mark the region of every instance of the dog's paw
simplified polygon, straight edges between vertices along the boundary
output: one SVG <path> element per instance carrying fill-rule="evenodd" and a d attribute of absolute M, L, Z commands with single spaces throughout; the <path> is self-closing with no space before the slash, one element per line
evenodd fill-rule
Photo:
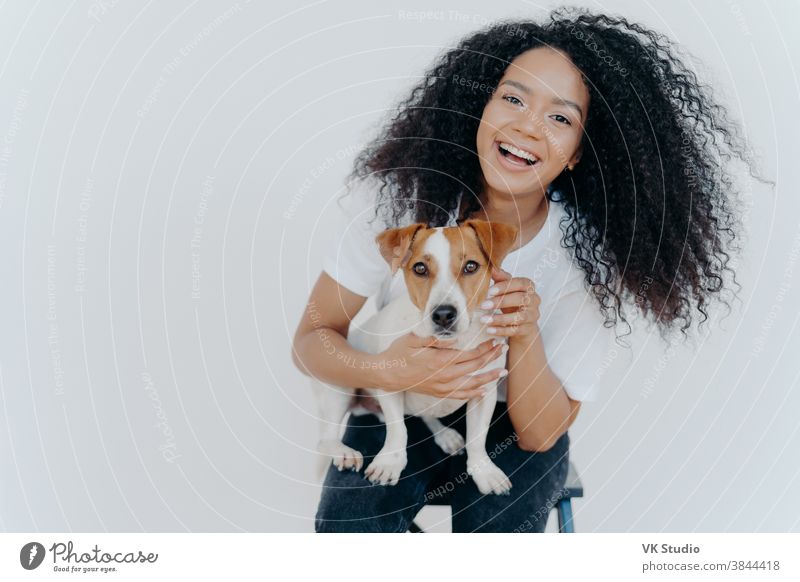
<path fill-rule="evenodd" d="M 341 471 L 345 469 L 355 470 L 356 472 L 360 471 L 363 464 L 363 455 L 358 451 L 347 446 L 340 441 L 329 441 L 320 443 L 318 448 L 321 453 L 328 455 L 332 458 L 332 463 Z"/>
<path fill-rule="evenodd" d="M 490 459 L 487 458 L 480 461 L 472 463 L 467 462 L 467 471 L 472 477 L 479 491 L 485 495 L 489 494 L 508 495 L 511 487 L 511 483 L 509 479 L 502 470 L 495 465 Z"/>
<path fill-rule="evenodd" d="M 396 485 L 399 480 L 402 470 L 406 467 L 407 459 L 405 452 L 386 452 L 380 451 L 371 464 L 365 469 L 365 476 L 372 484 L 391 485 Z"/>
<path fill-rule="evenodd" d="M 461 454 L 464 452 L 465 441 L 461 434 L 453 428 L 446 427 L 440 430 L 434 435 L 434 439 L 437 445 L 446 453 L 450 455 Z"/>

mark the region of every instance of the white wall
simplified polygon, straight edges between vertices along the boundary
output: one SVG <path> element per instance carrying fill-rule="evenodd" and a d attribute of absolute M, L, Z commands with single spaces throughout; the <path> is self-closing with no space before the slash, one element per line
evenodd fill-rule
<path fill-rule="evenodd" d="M 0 322 L 0 531 L 310 531 L 319 490 L 313 479 L 314 409 L 305 378 L 290 364 L 290 341 L 332 235 L 333 202 L 359 143 L 368 138 L 439 52 L 486 22 L 503 16 L 542 16 L 549 4 L 462 1 L 413 3 L 295 2 L 280 6 L 242 2 L 103 3 L 13 2 L 0 8 L 0 132 L 7 147 L 0 157 Z M 647 329 L 636 329 L 632 352 L 618 351 L 604 375 L 604 401 L 585 405 L 572 431 L 572 458 L 581 472 L 588 496 L 575 506 L 580 531 L 799 531 L 800 507 L 797 365 L 797 247 L 800 240 L 796 131 L 798 102 L 796 4 L 786 2 L 620 2 L 592 3 L 593 8 L 622 14 L 670 34 L 698 58 L 697 68 L 743 122 L 767 174 L 778 181 L 776 195 L 759 184 L 744 183 L 751 206 L 747 219 L 750 241 L 738 275 L 745 289 L 733 315 L 714 322 L 712 335 L 699 345 L 666 349 Z M 400 11 L 441 9 L 441 18 L 410 21 Z"/>

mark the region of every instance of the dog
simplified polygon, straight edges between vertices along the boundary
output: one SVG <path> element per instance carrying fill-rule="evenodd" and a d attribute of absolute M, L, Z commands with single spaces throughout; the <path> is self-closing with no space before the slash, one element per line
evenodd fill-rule
<path fill-rule="evenodd" d="M 518 236 L 518 228 L 501 223 L 470 219 L 459 226 L 429 228 L 422 223 L 386 230 L 375 237 L 381 253 L 390 266 L 392 275 L 402 268 L 407 291 L 389 303 L 359 328 L 351 327 L 347 340 L 352 346 L 367 353 L 376 354 L 386 350 L 395 339 L 410 332 L 422 337 L 432 336 L 456 340 L 453 349 L 470 350 L 490 338 L 479 318 L 487 312 L 478 307 L 487 297 L 493 265 L 499 267 Z M 436 443 L 448 454 L 467 453 L 467 470 L 482 494 L 508 494 L 511 484 L 505 473 L 492 462 L 486 451 L 486 437 L 497 399 L 497 380 L 485 386 L 485 395 L 467 401 L 467 441 L 455 430 L 444 426 L 439 419 L 459 409 L 466 400 L 431 396 L 409 390 L 391 392 L 375 387 L 365 391 L 378 399 L 386 425 L 386 437 L 383 447 L 363 473 L 373 484 L 396 485 L 407 462 L 407 432 L 403 414 L 419 416 L 432 431 Z M 361 453 L 341 442 L 342 422 L 357 400 L 358 389 L 333 386 L 312 379 L 319 407 L 322 425 L 318 449 L 327 467 L 329 456 L 340 471 L 347 468 L 360 472 L 364 460 Z M 506 346 L 504 352 L 476 373 L 506 367 Z M 494 337 L 495 342 L 507 344 L 506 338 Z"/>

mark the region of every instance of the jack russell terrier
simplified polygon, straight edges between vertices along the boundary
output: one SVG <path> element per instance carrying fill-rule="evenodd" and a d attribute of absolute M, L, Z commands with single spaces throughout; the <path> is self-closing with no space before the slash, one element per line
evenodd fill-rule
<path fill-rule="evenodd" d="M 478 308 L 486 298 L 491 281 L 491 266 L 499 267 L 517 238 L 518 229 L 509 225 L 481 220 L 467 220 L 461 226 L 428 228 L 422 223 L 387 230 L 376 237 L 382 256 L 390 265 L 393 276 L 401 267 L 408 292 L 389 303 L 359 328 L 351 327 L 347 340 L 357 349 L 374 355 L 386 350 L 394 340 L 410 332 L 422 337 L 432 336 L 456 340 L 453 349 L 470 350 L 490 338 L 479 318 L 486 312 Z M 511 486 L 510 480 L 491 460 L 486 451 L 486 437 L 497 399 L 497 380 L 486 385 L 484 395 L 467 401 L 467 443 L 456 430 L 444 426 L 439 419 L 454 412 L 464 404 L 464 400 L 431 396 L 409 390 L 390 392 L 373 387 L 365 391 L 378 399 L 386 425 L 386 438 L 383 447 L 365 471 L 365 475 L 373 484 L 396 485 L 407 462 L 407 432 L 403 414 L 419 415 L 432 432 L 436 443 L 448 454 L 459 454 L 465 446 L 467 454 L 467 470 L 481 493 L 507 494 Z M 358 389 L 334 386 L 311 380 L 319 404 L 322 426 L 318 447 L 326 466 L 329 455 L 340 471 L 346 468 L 361 471 L 363 455 L 341 441 L 342 423 L 353 404 Z M 504 352 L 476 373 L 483 373 L 499 367 L 505 369 L 507 346 Z M 493 337 L 496 343 L 508 343 L 504 337 Z"/>

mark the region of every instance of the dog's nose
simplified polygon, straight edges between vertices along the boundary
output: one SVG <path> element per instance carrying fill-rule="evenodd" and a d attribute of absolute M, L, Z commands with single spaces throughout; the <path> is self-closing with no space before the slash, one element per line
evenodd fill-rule
<path fill-rule="evenodd" d="M 457 316 L 457 311 L 454 306 L 445 304 L 446 305 L 440 305 L 435 308 L 432 313 L 432 318 L 435 324 L 443 328 L 449 328 L 455 320 Z"/>

